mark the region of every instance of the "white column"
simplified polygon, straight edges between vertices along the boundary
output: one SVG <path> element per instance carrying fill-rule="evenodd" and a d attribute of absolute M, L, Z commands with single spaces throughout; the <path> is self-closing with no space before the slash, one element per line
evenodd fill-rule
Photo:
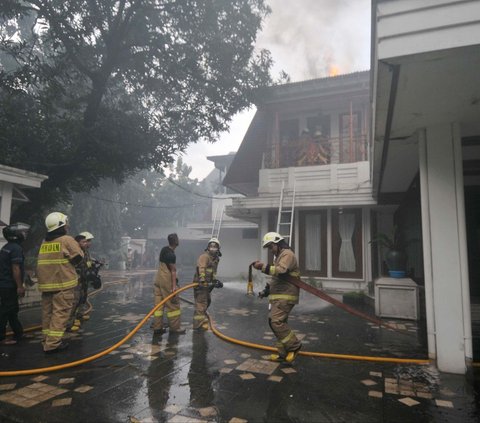
<path fill-rule="evenodd" d="M 428 345 L 428 354 L 430 359 L 436 359 L 435 319 L 434 309 L 433 292 L 432 260 L 431 253 L 430 216 L 428 189 L 427 156 L 427 150 L 425 130 L 421 130 L 418 135 L 419 155 L 420 184 L 421 190 L 421 204 L 422 226 L 423 253 L 424 269 L 425 300 L 426 308 L 427 341 Z"/>
<path fill-rule="evenodd" d="M 434 327 L 430 321 L 429 330 L 434 329 L 437 363 L 439 369 L 445 372 L 461 374 L 466 373 L 466 359 L 471 349 L 471 338 L 465 339 L 465 330 L 470 328 L 471 318 L 465 307 L 464 296 L 468 297 L 468 271 L 465 258 L 461 256 L 466 250 L 465 227 L 465 217 L 463 199 L 463 179 L 461 153 L 458 155 L 460 139 L 458 132 L 453 130 L 454 126 L 448 124 L 427 127 L 426 136 L 420 136 L 420 164 L 422 211 L 423 242 L 425 266 L 425 278 L 427 305 L 427 321 L 433 317 Z M 428 296 L 431 296 L 432 306 L 429 311 Z"/>
<path fill-rule="evenodd" d="M 12 191 L 13 187 L 11 183 L 6 182 L 2 182 L 0 185 L 0 218 L 3 222 L 8 224 L 10 223 L 12 199 Z"/>

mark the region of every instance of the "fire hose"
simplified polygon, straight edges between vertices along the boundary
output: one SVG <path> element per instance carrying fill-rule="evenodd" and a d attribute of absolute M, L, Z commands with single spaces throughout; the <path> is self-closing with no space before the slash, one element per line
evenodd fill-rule
<path fill-rule="evenodd" d="M 306 283 L 299 278 L 284 273 L 280 278 L 315 296 L 351 314 L 376 324 L 376 325 L 385 327 L 385 328 L 396 331 L 405 335 L 412 336 L 411 334 L 392 326 L 385 322 L 372 316 L 355 309 L 334 298 L 323 291 Z M 253 286 L 252 281 L 252 268 L 254 263 L 249 264 L 249 271 L 248 273 L 249 277 L 247 287 L 247 295 L 253 295 L 253 287 L 250 293 L 250 286 Z"/>

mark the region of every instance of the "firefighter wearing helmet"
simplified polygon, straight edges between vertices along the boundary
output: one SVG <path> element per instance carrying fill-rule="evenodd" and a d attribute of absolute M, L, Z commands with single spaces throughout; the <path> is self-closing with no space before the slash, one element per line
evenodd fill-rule
<path fill-rule="evenodd" d="M 217 238 L 213 237 L 208 241 L 207 247 L 203 253 L 198 257 L 196 272 L 193 280 L 199 284 L 194 290 L 195 308 L 193 320 L 193 329 L 199 329 L 208 330 L 208 319 L 206 315 L 206 311 L 211 302 L 211 291 L 215 288 L 219 288 L 224 287 L 222 283 L 216 279 L 217 268 L 221 256 L 220 247 L 220 243 Z"/>
<path fill-rule="evenodd" d="M 25 297 L 25 289 L 23 283 L 25 274 L 24 263 L 24 256 L 21 244 L 25 239 L 30 226 L 23 223 L 16 223 L 3 228 L 3 235 L 7 242 L 0 250 L 0 345 L 14 345 L 23 337 L 23 328 L 18 318 L 19 306 L 18 297 Z M 13 339 L 6 339 L 6 328 L 8 322 L 14 334 Z"/>
<path fill-rule="evenodd" d="M 81 262 L 84 255 L 78 243 L 71 236 L 67 235 L 68 225 L 68 218 L 65 214 L 58 212 L 53 212 L 46 217 L 45 224 L 47 231 L 44 241 L 40 247 L 37 263 L 38 288 L 42 294 L 42 320 L 43 346 L 44 352 L 48 354 L 58 352 L 67 348 L 68 344 L 63 339 L 72 310 L 75 296 L 74 291 L 78 283 L 78 279 L 75 267 Z"/>
<path fill-rule="evenodd" d="M 270 306 L 269 317 L 269 324 L 277 339 L 276 345 L 278 353 L 270 355 L 270 360 L 278 362 L 283 361 L 290 363 L 294 360 L 302 345 L 293 332 L 287 323 L 289 315 L 295 304 L 298 304 L 299 296 L 299 288 L 286 280 L 283 276 L 288 275 L 296 277 L 300 277 L 299 269 L 296 256 L 285 240 L 279 233 L 273 232 L 268 232 L 263 238 L 262 243 L 262 247 L 267 248 L 271 251 L 274 257 L 274 264 L 265 264 L 258 260 L 253 263 L 253 267 L 272 277 L 271 282 L 266 284 L 265 289 L 259 293 L 259 298 L 269 297 Z"/>

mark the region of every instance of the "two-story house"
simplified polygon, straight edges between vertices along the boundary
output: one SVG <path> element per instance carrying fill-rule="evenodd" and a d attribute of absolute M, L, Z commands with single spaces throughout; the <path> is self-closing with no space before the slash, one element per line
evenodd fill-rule
<path fill-rule="evenodd" d="M 257 105 L 257 110 L 240 147 L 222 183 L 246 197 L 234 198 L 232 206 L 226 209 L 228 215 L 257 223 L 261 234 L 279 229 L 280 234 L 288 234 L 282 230 L 290 227 L 288 222 L 282 217 L 278 226 L 279 205 L 281 201 L 283 210 L 293 210 L 294 215 L 290 243 L 298 254 L 302 275 L 321 278 L 322 287 L 345 290 L 364 289 L 372 277 L 370 250 L 370 215 L 375 202 L 372 196 L 368 141 L 370 114 L 369 109 L 369 89 L 370 75 L 368 71 L 274 86 L 266 89 Z M 258 246 L 258 252 L 265 261 L 267 252 Z"/>

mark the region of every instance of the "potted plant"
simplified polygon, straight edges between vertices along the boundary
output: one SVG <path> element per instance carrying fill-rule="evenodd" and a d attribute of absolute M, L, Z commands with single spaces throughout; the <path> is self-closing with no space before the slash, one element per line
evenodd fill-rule
<path fill-rule="evenodd" d="M 383 233 L 378 233 L 369 243 L 375 243 L 387 249 L 385 260 L 388 268 L 389 276 L 395 278 L 402 278 L 406 276 L 406 270 L 407 256 L 405 250 L 407 243 L 403 243 L 397 226 L 395 226 L 392 235 L 390 235 Z"/>

